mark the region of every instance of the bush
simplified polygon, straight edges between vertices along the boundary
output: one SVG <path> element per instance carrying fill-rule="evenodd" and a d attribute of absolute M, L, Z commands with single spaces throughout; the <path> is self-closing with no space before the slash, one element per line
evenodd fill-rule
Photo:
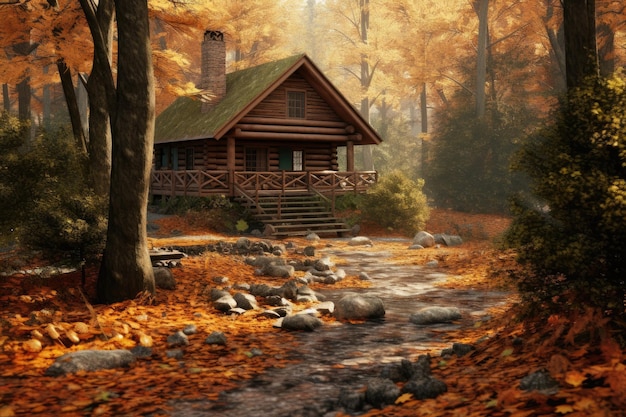
<path fill-rule="evenodd" d="M 19 130 L 10 117 L 4 115 L 0 121 L 0 139 L 4 156 L 0 165 L 0 199 L 2 203 L 2 224 L 4 233 L 11 227 L 21 244 L 31 248 L 43 250 L 44 257 L 55 258 L 61 252 L 71 251 L 82 257 L 95 257 L 102 251 L 106 230 L 106 206 L 104 201 L 93 194 L 87 184 L 87 157 L 76 148 L 72 137 L 67 131 L 43 132 L 26 148 L 24 136 L 15 137 Z"/>
<path fill-rule="evenodd" d="M 394 171 L 381 177 L 378 183 L 369 189 L 362 202 L 362 212 L 363 218 L 393 230 L 400 229 L 408 234 L 414 233 L 423 229 L 429 214 L 426 197 L 422 192 L 424 182 L 421 178 L 414 182 L 408 178 L 400 171 Z"/>
<path fill-rule="evenodd" d="M 626 156 L 626 79 L 619 73 L 610 78 L 589 80 L 583 87 L 573 90 L 553 117 L 554 123 L 545 127 L 531 137 L 517 156 L 515 167 L 529 175 L 532 196 L 518 195 L 513 202 L 514 221 L 506 237 L 508 243 L 519 248 L 519 260 L 531 266 L 535 275 L 520 282 L 521 295 L 538 307 L 562 308 L 564 299 L 573 306 L 590 305 L 601 308 L 612 314 L 623 315 L 626 271 Z"/>

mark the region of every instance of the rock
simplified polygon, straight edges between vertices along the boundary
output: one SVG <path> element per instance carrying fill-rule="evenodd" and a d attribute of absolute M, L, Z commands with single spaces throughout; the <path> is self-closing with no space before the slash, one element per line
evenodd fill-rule
<path fill-rule="evenodd" d="M 414 236 L 413 240 L 413 244 L 416 245 L 420 245 L 425 248 L 432 247 L 435 245 L 435 241 L 434 236 L 429 233 L 424 231 L 420 231 Z"/>
<path fill-rule="evenodd" d="M 465 355 L 474 350 L 474 346 L 468 344 L 460 343 L 453 343 L 452 348 L 443 349 L 441 353 L 442 356 L 452 355 L 454 354 L 460 357 Z"/>
<path fill-rule="evenodd" d="M 553 379 L 548 371 L 544 369 L 541 369 L 530 374 L 522 378 L 519 385 L 520 389 L 527 391 L 538 391 L 547 394 L 555 394 L 558 390 L 558 382 L 554 379 Z"/>
<path fill-rule="evenodd" d="M 214 331 L 205 339 L 205 343 L 211 345 L 226 345 L 227 341 L 227 339 L 224 333 L 218 331 Z"/>
<path fill-rule="evenodd" d="M 257 309 L 258 305 L 256 299 L 253 295 L 249 294 L 240 293 L 236 293 L 233 297 L 236 302 L 237 307 L 241 308 L 245 310 L 250 310 Z"/>
<path fill-rule="evenodd" d="M 182 331 L 185 335 L 191 335 L 197 333 L 197 329 L 196 325 L 192 324 L 188 324 L 190 325 L 186 325 Z"/>
<path fill-rule="evenodd" d="M 343 408 L 348 412 L 352 411 L 354 412 L 362 410 L 365 402 L 365 393 L 361 392 L 354 392 L 344 388 L 340 392 L 338 400 L 338 405 Z"/>
<path fill-rule="evenodd" d="M 317 271 L 330 271 L 334 265 L 329 256 L 325 256 L 320 259 L 316 261 L 314 265 L 314 269 Z"/>
<path fill-rule="evenodd" d="M 409 316 L 409 322 L 420 325 L 427 325 L 441 323 L 448 323 L 461 318 L 461 314 L 459 309 L 455 307 L 442 307 L 435 306 L 431 307 L 426 307 Z"/>
<path fill-rule="evenodd" d="M 365 272 L 360 272 L 358 277 L 360 280 L 369 281 L 371 280 L 370 276 Z"/>
<path fill-rule="evenodd" d="M 425 399 L 434 398 L 447 391 L 447 387 L 444 382 L 431 376 L 423 377 L 409 380 L 403 387 L 402 392 L 405 393 L 411 393 L 415 399 L 421 400 Z"/>
<path fill-rule="evenodd" d="M 211 291 L 210 295 L 211 301 L 215 302 L 216 301 L 221 298 L 225 296 L 230 296 L 230 294 L 228 291 L 215 288 L 212 288 Z"/>
<path fill-rule="evenodd" d="M 167 343 L 168 347 L 170 347 L 185 346 L 189 344 L 189 341 L 187 335 L 181 331 L 179 331 L 167 337 Z"/>
<path fill-rule="evenodd" d="M 351 237 L 352 236 L 358 236 L 360 232 L 361 228 L 359 224 L 354 224 L 350 230 Z"/>
<path fill-rule="evenodd" d="M 349 246 L 373 246 L 373 243 L 370 238 L 363 236 L 356 236 L 351 239 L 348 243 Z"/>
<path fill-rule="evenodd" d="M 216 284 L 222 285 L 227 283 L 229 280 L 229 278 L 224 276 L 217 276 L 212 278 L 212 282 L 213 282 Z"/>
<path fill-rule="evenodd" d="M 265 302 L 267 305 L 274 306 L 285 306 L 289 305 L 289 301 L 283 297 L 279 295 L 270 295 L 265 298 Z"/>
<path fill-rule="evenodd" d="M 335 307 L 334 303 L 331 301 L 326 301 L 320 303 L 313 307 L 321 314 L 324 315 L 332 315 L 334 311 Z"/>
<path fill-rule="evenodd" d="M 251 241 L 248 238 L 244 237 L 240 237 L 236 242 L 234 246 L 238 249 L 242 249 L 246 250 L 250 249 L 251 245 Z"/>
<path fill-rule="evenodd" d="M 463 241 L 461 237 L 457 235 L 438 234 L 434 235 L 435 243 L 440 244 L 442 244 L 448 246 L 456 246 L 460 245 L 464 242 Z"/>
<path fill-rule="evenodd" d="M 315 256 L 315 247 L 311 246 L 306 246 L 303 251 L 303 254 L 306 256 L 311 257 Z"/>
<path fill-rule="evenodd" d="M 153 352 L 152 348 L 139 345 L 134 347 L 129 351 L 137 358 L 147 358 L 151 357 Z"/>
<path fill-rule="evenodd" d="M 309 241 L 319 241 L 320 239 L 320 237 L 315 233 L 308 233 L 310 234 L 306 235 L 305 239 Z"/>
<path fill-rule="evenodd" d="M 228 313 L 232 315 L 241 315 L 247 312 L 248 310 L 238 307 L 236 307 L 229 310 Z"/>
<path fill-rule="evenodd" d="M 262 275 L 265 275 L 276 278 L 292 278 L 295 274 L 295 268 L 290 265 L 283 265 L 269 264 L 264 267 L 261 271 Z"/>
<path fill-rule="evenodd" d="M 223 296 L 214 302 L 214 307 L 218 310 L 222 312 L 227 312 L 233 308 L 237 307 L 237 303 L 233 297 L 229 294 Z"/>
<path fill-rule="evenodd" d="M 153 268 L 154 274 L 155 284 L 157 288 L 168 290 L 174 290 L 176 287 L 176 281 L 173 276 L 171 269 L 166 267 L 157 267 Z"/>
<path fill-rule="evenodd" d="M 382 299 L 376 296 L 367 295 L 363 295 L 355 293 L 346 293 L 335 305 L 334 317 L 340 320 L 349 320 L 376 319 L 384 317 L 385 311 Z"/>
<path fill-rule="evenodd" d="M 272 287 L 266 284 L 252 284 L 249 290 L 250 294 L 254 295 L 255 296 L 266 297 L 272 295 Z"/>
<path fill-rule="evenodd" d="M 87 371 L 96 371 L 102 369 L 109 369 L 127 367 L 136 360 L 135 356 L 128 350 L 83 350 L 65 354 L 57 358 L 53 364 L 45 371 L 45 376 L 59 376 L 75 372 L 82 370 Z"/>
<path fill-rule="evenodd" d="M 289 330 L 293 330 L 312 331 L 321 326 L 322 325 L 322 321 L 316 317 L 312 316 L 308 314 L 297 314 L 284 317 L 281 326 L 284 329 Z"/>
<path fill-rule="evenodd" d="M 438 262 L 437 260 L 431 260 L 426 263 L 427 268 L 428 267 L 437 267 L 439 263 Z"/>
<path fill-rule="evenodd" d="M 413 375 L 415 371 L 414 370 L 412 362 L 406 359 L 402 359 L 400 363 L 394 363 L 385 365 L 381 372 L 380 376 L 385 379 L 389 379 L 396 383 L 399 382 L 405 382 L 409 380 Z"/>
<path fill-rule="evenodd" d="M 377 408 L 382 408 L 386 405 L 393 404 L 400 394 L 400 389 L 396 386 L 394 382 L 389 379 L 375 378 L 368 382 L 365 394 L 365 398 L 366 402 Z"/>
<path fill-rule="evenodd" d="M 257 316 L 261 317 L 273 319 L 277 319 L 285 316 L 282 316 L 277 312 L 274 310 L 264 310 Z"/>
<path fill-rule="evenodd" d="M 166 353 L 166 357 L 169 358 L 177 359 L 179 360 L 183 358 L 184 354 L 183 350 L 179 349 L 173 349 L 171 350 L 167 350 Z"/>
<path fill-rule="evenodd" d="M 408 247 L 409 250 L 420 250 L 425 248 L 421 245 L 417 244 L 413 244 Z"/>

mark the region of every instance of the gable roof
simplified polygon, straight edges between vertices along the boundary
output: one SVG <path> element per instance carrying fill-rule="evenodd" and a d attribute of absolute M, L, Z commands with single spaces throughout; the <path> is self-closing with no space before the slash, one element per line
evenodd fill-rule
<path fill-rule="evenodd" d="M 378 144 L 383 140 L 313 63 L 305 54 L 297 55 L 226 74 L 226 95 L 210 111 L 203 113 L 201 109 L 202 104 L 200 100 L 189 97 L 179 97 L 156 118 L 155 133 L 155 143 L 166 143 L 209 138 L 219 139 L 224 135 L 243 117 L 292 74 L 300 69 L 303 76 L 344 121 L 355 126 L 363 135 L 362 144 Z"/>

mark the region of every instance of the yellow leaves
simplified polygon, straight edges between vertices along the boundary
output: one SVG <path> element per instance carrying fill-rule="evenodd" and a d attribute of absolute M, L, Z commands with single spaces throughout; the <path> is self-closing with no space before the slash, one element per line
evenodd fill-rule
<path fill-rule="evenodd" d="M 574 411 L 574 409 L 571 405 L 565 404 L 555 407 L 555 412 L 561 414 L 566 414 L 570 413 Z"/>
<path fill-rule="evenodd" d="M 23 349 L 27 351 L 27 352 L 36 353 L 40 352 L 42 349 L 42 345 L 39 339 L 30 339 L 22 344 L 23 348 Z"/>
<path fill-rule="evenodd" d="M 54 340 L 58 340 L 60 337 L 60 336 L 55 327 L 52 323 L 51 323 L 47 325 L 46 330 L 47 333 L 50 338 Z"/>
<path fill-rule="evenodd" d="M 407 402 L 413 399 L 413 394 L 411 393 L 405 393 L 401 395 L 396 399 L 395 404 L 402 404 Z"/>
<path fill-rule="evenodd" d="M 4 406 L 0 407 L 0 417 L 13 417 L 16 415 L 12 406 Z"/>
<path fill-rule="evenodd" d="M 565 379 L 565 382 L 573 387 L 579 387 L 587 378 L 585 375 L 578 371 L 573 370 L 575 371 L 571 371 L 567 372 Z"/>

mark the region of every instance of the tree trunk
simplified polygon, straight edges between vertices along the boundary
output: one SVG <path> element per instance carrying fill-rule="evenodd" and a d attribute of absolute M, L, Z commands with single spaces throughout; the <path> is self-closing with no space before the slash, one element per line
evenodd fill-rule
<path fill-rule="evenodd" d="M 108 230 L 106 245 L 97 285 L 99 299 L 107 303 L 130 299 L 146 291 L 153 295 L 155 290 L 154 277 L 147 242 L 147 207 L 154 135 L 155 105 L 153 71 L 151 58 L 150 35 L 147 0 L 117 0 L 115 4 L 118 36 L 120 47 L 118 53 L 117 108 L 112 127 L 112 164 Z"/>
<path fill-rule="evenodd" d="M 61 82 L 71 122 L 74 138 L 78 147 L 86 154 L 87 152 L 86 141 L 83 133 L 81 119 L 75 92 L 75 88 L 73 82 L 70 70 L 62 59 L 57 60 L 57 67 Z"/>
<path fill-rule="evenodd" d="M 602 22 L 597 26 L 598 32 L 599 44 L 598 49 L 599 71 L 601 76 L 606 77 L 612 74 L 615 70 L 615 33 L 612 27 L 607 22 Z"/>
<path fill-rule="evenodd" d="M 479 27 L 477 53 L 476 95 L 476 117 L 480 119 L 484 118 L 486 106 L 486 96 L 485 89 L 487 62 L 487 49 L 488 27 L 488 12 L 489 0 L 478 0 L 478 4 L 475 6 L 479 21 Z"/>
<path fill-rule="evenodd" d="M 100 0 L 95 18 L 102 33 L 103 47 L 105 50 L 101 59 L 107 59 L 103 65 L 98 65 L 99 59 L 94 53 L 93 67 L 86 86 L 89 98 L 89 144 L 88 142 L 90 176 L 94 192 L 101 197 L 108 197 L 110 187 L 111 165 L 111 151 L 112 145 L 110 119 L 109 105 L 107 97 L 108 89 L 107 82 L 112 60 L 112 41 L 114 14 L 114 5 L 113 0 Z"/>
<path fill-rule="evenodd" d="M 3 104 L 3 109 L 8 113 L 9 113 L 11 109 L 11 105 L 9 92 L 9 88 L 8 84 L 4 83 L 2 84 Z"/>
<path fill-rule="evenodd" d="M 26 77 L 17 85 L 18 99 L 18 118 L 22 121 L 30 121 L 31 117 L 31 95 L 30 78 Z"/>
<path fill-rule="evenodd" d="M 581 85 L 584 79 L 589 76 L 597 76 L 597 59 L 596 36 L 595 13 L 595 0 L 563 0 L 563 17 L 565 44 L 566 74 L 566 82 L 568 90 Z"/>
<path fill-rule="evenodd" d="M 371 76 L 368 61 L 368 57 L 365 55 L 361 55 L 361 70 L 360 77 L 361 85 L 364 96 L 361 101 L 361 105 L 360 112 L 364 119 L 369 123 L 369 100 L 367 93 L 371 83 Z M 364 44 L 368 44 L 369 16 L 369 0 L 360 0 L 361 20 L 361 40 Z M 374 170 L 373 158 L 371 145 L 360 146 L 362 150 L 363 170 Z"/>

